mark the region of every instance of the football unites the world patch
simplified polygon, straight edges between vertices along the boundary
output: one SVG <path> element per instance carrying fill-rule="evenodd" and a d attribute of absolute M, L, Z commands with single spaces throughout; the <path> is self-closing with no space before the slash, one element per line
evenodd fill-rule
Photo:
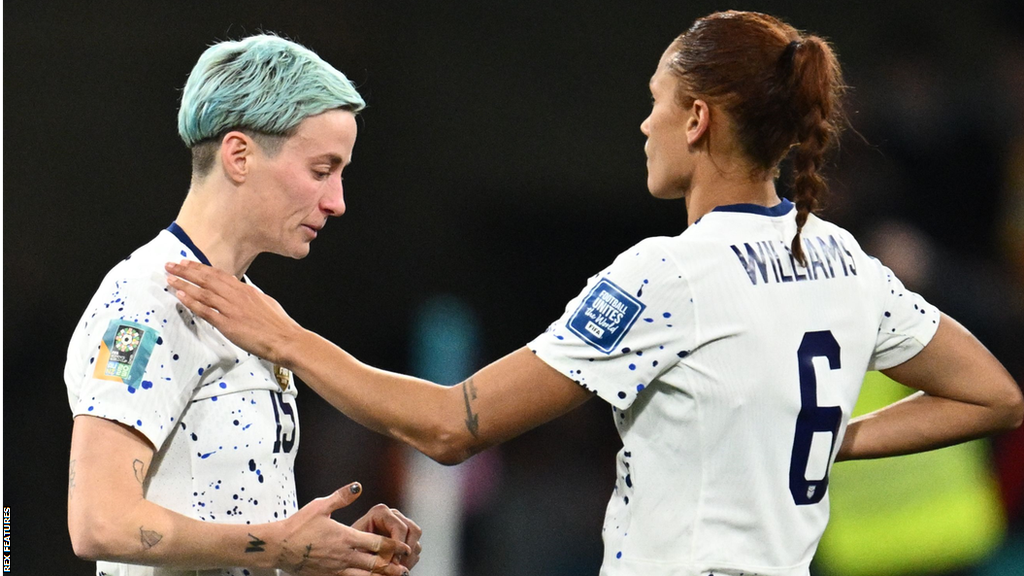
<path fill-rule="evenodd" d="M 94 373 L 94 378 L 122 382 L 133 388 L 137 388 L 140 384 L 153 349 L 159 336 L 157 329 L 126 320 L 112 319 L 108 325 L 102 339 Z"/>
<path fill-rule="evenodd" d="M 567 323 L 567 328 L 591 346 L 606 354 L 611 353 L 619 344 L 645 308 L 644 304 L 606 278 L 600 280 L 589 293 Z"/>

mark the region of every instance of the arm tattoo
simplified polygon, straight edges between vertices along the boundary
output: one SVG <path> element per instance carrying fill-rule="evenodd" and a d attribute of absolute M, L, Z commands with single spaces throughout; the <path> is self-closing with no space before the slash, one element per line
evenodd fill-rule
<path fill-rule="evenodd" d="M 140 538 L 144 549 L 150 549 L 162 540 L 162 535 L 155 531 L 147 530 L 140 526 Z"/>
<path fill-rule="evenodd" d="M 135 477 L 140 484 L 143 484 L 145 479 L 144 464 L 141 460 L 135 459 L 133 462 L 133 468 L 135 475 Z"/>
<path fill-rule="evenodd" d="M 69 499 L 73 498 L 73 495 L 75 487 L 75 468 L 76 460 L 71 460 L 69 466 L 69 489 L 68 487 L 69 495 Z"/>
<path fill-rule="evenodd" d="M 475 400 L 477 396 L 476 390 L 471 377 L 462 383 L 467 415 L 465 422 L 468 430 L 474 438 L 478 438 L 479 420 L 479 416 L 473 412 L 471 405 L 471 400 Z"/>
<path fill-rule="evenodd" d="M 245 553 L 263 552 L 265 551 L 264 545 L 267 543 L 251 533 L 247 535 L 252 539 L 248 544 L 245 550 Z"/>

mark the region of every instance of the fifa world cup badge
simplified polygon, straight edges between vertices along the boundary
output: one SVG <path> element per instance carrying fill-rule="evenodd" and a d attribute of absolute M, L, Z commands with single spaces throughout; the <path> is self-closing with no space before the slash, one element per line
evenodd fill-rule
<path fill-rule="evenodd" d="M 154 328 L 126 320 L 111 319 L 98 347 L 96 367 L 93 375 L 95 378 L 125 383 L 131 388 L 136 389 L 140 384 L 150 357 L 156 344 L 162 341 Z"/>

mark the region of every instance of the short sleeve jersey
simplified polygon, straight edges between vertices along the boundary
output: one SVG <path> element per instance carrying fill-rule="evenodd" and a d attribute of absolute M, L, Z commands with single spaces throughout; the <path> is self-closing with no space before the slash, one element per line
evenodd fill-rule
<path fill-rule="evenodd" d="M 937 310 L 902 285 L 886 267 L 864 253 L 849 232 L 811 215 L 800 235 L 809 265 L 800 267 L 788 249 L 796 231 L 792 202 L 784 201 L 772 208 L 740 204 L 716 208 L 677 237 L 648 238 L 620 255 L 611 266 L 590 279 L 582 293 L 568 304 L 563 315 L 529 345 L 542 360 L 610 403 L 623 446 L 617 457 L 617 481 L 605 515 L 602 575 L 805 575 L 828 518 L 828 475 L 867 370 L 889 368 L 912 358 L 932 339 L 940 316 Z"/>
<path fill-rule="evenodd" d="M 112 269 L 104 279 L 77 326 L 69 346 L 65 377 L 72 414 L 107 418 L 138 430 L 156 449 L 143 489 L 146 499 L 196 520 L 220 523 L 261 523 L 284 519 L 298 509 L 293 470 L 299 439 L 299 423 L 295 403 L 295 386 L 290 373 L 240 349 L 181 305 L 167 286 L 164 263 L 185 258 L 209 263 L 184 232 L 174 224 Z M 278 571 L 243 568 L 189 571 L 97 562 L 97 573 L 109 576 L 272 576 Z"/>

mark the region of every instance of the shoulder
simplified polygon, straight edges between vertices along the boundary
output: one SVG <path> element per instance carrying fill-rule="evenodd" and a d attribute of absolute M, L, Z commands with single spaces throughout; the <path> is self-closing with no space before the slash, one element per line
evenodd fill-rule
<path fill-rule="evenodd" d="M 187 255 L 176 238 L 167 231 L 162 231 L 154 239 L 137 249 L 130 255 L 111 269 L 104 278 L 96 292 L 97 296 L 105 294 L 130 294 L 138 298 L 145 298 L 166 303 L 176 302 L 167 284 L 164 266 L 166 262 L 180 259 Z M 116 297 L 109 302 L 119 302 Z"/>
<path fill-rule="evenodd" d="M 169 232 L 162 231 L 156 238 L 135 250 L 132 254 L 112 268 L 102 280 L 85 310 L 78 329 L 90 332 L 92 328 L 114 320 L 123 320 L 154 328 L 159 331 L 183 323 L 188 324 L 194 321 L 193 315 L 177 301 L 167 284 L 164 263 L 181 258 L 181 245 Z"/>

